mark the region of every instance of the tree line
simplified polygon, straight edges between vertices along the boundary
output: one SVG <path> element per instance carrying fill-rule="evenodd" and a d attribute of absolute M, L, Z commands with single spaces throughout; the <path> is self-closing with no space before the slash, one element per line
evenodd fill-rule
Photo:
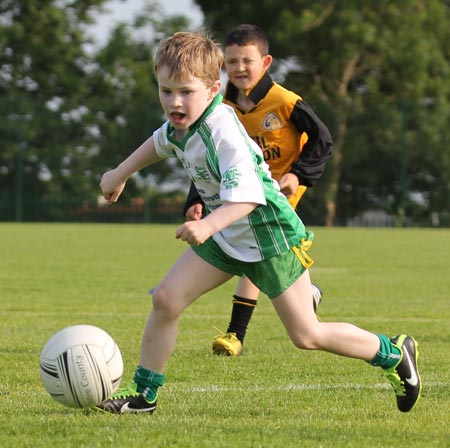
<path fill-rule="evenodd" d="M 450 107 L 449 2 L 437 0 L 413 0 L 366 2 L 361 0 L 282 1 L 266 0 L 263 7 L 256 2 L 196 0 L 204 15 L 204 25 L 220 42 L 229 30 L 240 23 L 256 23 L 268 33 L 275 62 L 272 72 L 275 79 L 301 95 L 314 109 L 331 130 L 335 145 L 323 179 L 304 196 L 299 212 L 308 224 L 344 225 L 370 211 L 379 211 L 393 218 L 397 225 L 450 226 L 450 156 L 449 139 Z M 0 207 L 0 220 L 67 220 L 71 210 L 98 203 L 100 173 L 115 165 L 151 134 L 164 120 L 152 71 L 152 53 L 159 40 L 175 31 L 192 29 L 186 16 L 164 15 L 156 2 L 150 2 L 131 25 L 119 24 L 100 48 L 92 45 L 89 29 L 97 12 L 109 4 L 106 0 L 64 1 L 5 0 L 0 2 Z M 187 180 L 177 163 L 159 163 L 133 178 L 122 200 L 125 205 L 138 197 L 154 198 L 171 190 L 179 202 L 186 192 Z"/>

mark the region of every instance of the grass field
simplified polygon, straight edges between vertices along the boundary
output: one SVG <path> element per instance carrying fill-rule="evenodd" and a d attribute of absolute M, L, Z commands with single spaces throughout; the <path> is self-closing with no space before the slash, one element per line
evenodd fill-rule
<path fill-rule="evenodd" d="M 142 332 L 151 303 L 147 290 L 158 282 L 186 245 L 174 239 L 174 225 L 8 224 L 0 224 L 0 447 L 209 447 L 281 447 L 450 447 L 450 230 L 315 228 L 316 239 L 311 254 L 316 262 L 311 270 L 312 278 L 325 292 L 319 313 L 323 320 L 340 320 L 352 322 L 369 330 L 391 335 L 404 331 L 417 337 L 421 356 L 419 362 L 423 384 L 422 400 L 409 415 L 397 412 L 394 394 L 379 370 L 363 362 L 317 352 L 301 352 L 293 347 L 266 297 L 261 297 L 247 335 L 244 356 L 234 359 L 211 355 L 211 342 L 216 333 L 215 327 L 225 330 L 228 323 L 234 280 L 197 301 L 182 317 L 177 347 L 166 372 L 167 381 L 161 392 L 157 411 L 153 416 L 143 415 L 112 416 L 89 410 L 68 409 L 52 400 L 41 384 L 37 368 L 40 352 L 48 337 L 63 327 L 80 323 L 97 325 L 110 333 L 121 346 L 125 364 L 125 382 L 130 380 L 137 362 Z"/>

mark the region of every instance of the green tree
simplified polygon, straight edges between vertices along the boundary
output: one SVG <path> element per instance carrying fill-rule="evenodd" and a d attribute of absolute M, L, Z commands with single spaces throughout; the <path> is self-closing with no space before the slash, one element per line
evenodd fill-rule
<path fill-rule="evenodd" d="M 445 2 L 437 0 L 416 0 L 367 2 L 360 0 L 326 0 L 311 2 L 304 0 L 249 2 L 205 0 L 196 0 L 205 15 L 206 24 L 216 31 L 219 38 L 239 23 L 254 22 L 265 29 L 271 41 L 271 51 L 289 69 L 284 84 L 302 95 L 318 112 L 332 131 L 336 146 L 325 177 L 317 190 L 307 194 L 326 219 L 326 224 L 345 223 L 346 219 L 369 208 L 380 208 L 397 215 L 401 224 L 407 219 L 429 225 L 431 211 L 438 211 L 442 217 L 448 216 L 450 209 L 448 198 L 450 192 L 449 151 L 443 150 L 449 137 L 450 91 L 449 80 L 449 8 Z"/>
<path fill-rule="evenodd" d="M 97 201 L 99 176 L 107 168 L 113 166 L 146 138 L 163 120 L 153 75 L 152 48 L 161 37 L 187 25 L 187 20 L 179 16 L 165 18 L 156 4 L 150 4 L 136 20 L 134 26 L 118 25 L 103 48 L 89 51 L 87 27 L 93 20 L 93 15 L 107 2 L 103 0 L 81 1 L 45 1 L 24 0 L 0 2 L 0 157 L 0 219 L 33 220 L 69 220 L 71 210 Z M 161 164 L 159 168 L 131 182 L 124 199 L 142 192 L 141 184 L 145 185 L 147 177 L 154 179 L 155 186 L 170 181 L 168 165 Z M 147 33 L 140 39 L 135 38 L 133 30 L 146 27 Z"/>
<path fill-rule="evenodd" d="M 38 2 L 31 0 L 11 1 L 0 1 L 0 110 L 2 118 L 0 122 L 0 203 L 5 203 L 7 199 L 16 198 L 16 219 L 32 219 L 35 213 L 40 213 L 48 198 L 67 198 L 75 200 L 87 195 L 85 175 L 89 169 L 82 156 L 89 135 L 83 121 L 88 111 L 81 100 L 85 96 L 86 86 L 84 82 L 88 60 L 83 47 L 87 42 L 81 28 L 91 22 L 91 12 L 102 6 L 103 0 L 64 3 L 55 1 Z M 81 174 L 78 179 L 76 188 L 70 179 L 74 172 L 74 163 Z"/>

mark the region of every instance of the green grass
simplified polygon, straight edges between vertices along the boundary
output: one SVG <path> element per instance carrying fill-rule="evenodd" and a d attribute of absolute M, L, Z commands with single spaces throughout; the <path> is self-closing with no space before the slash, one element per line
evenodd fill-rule
<path fill-rule="evenodd" d="M 38 369 L 40 351 L 48 338 L 62 327 L 80 323 L 97 325 L 112 334 L 122 349 L 125 365 L 125 380 L 130 381 L 137 362 L 142 332 L 151 304 L 147 290 L 158 282 L 185 246 L 174 238 L 175 226 L 149 225 L 0 224 L 0 446 L 23 447 L 279 447 L 450 447 L 449 423 L 450 411 L 450 275 L 450 230 L 315 228 L 316 239 L 311 253 L 316 262 L 311 271 L 313 280 L 325 291 L 319 313 L 324 320 L 340 320 L 352 322 L 369 330 L 393 335 L 405 331 L 419 340 L 421 374 L 424 384 L 421 402 L 409 415 L 397 412 L 394 394 L 378 370 L 362 362 L 317 352 L 302 352 L 293 347 L 266 297 L 261 298 L 247 335 L 244 357 L 235 359 L 216 357 L 211 354 L 211 342 L 216 333 L 215 327 L 226 329 L 235 281 L 230 282 L 200 299 L 182 317 L 177 348 L 168 366 L 166 386 L 161 390 L 158 411 L 152 416 L 110 416 L 90 410 L 71 410 L 52 400 L 41 385 Z"/>

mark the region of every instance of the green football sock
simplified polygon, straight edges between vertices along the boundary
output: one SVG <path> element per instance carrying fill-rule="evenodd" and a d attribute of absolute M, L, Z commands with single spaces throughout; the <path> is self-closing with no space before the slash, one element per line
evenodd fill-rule
<path fill-rule="evenodd" d="M 380 348 L 373 359 L 369 363 L 374 366 L 379 366 L 385 369 L 390 368 L 394 366 L 398 363 L 402 356 L 401 349 L 391 342 L 391 340 L 387 336 L 380 334 L 376 334 L 380 340 Z"/>
<path fill-rule="evenodd" d="M 137 386 L 135 390 L 140 393 L 150 402 L 154 401 L 157 397 L 158 388 L 162 386 L 164 382 L 164 374 L 159 374 L 153 371 L 138 365 L 135 371 L 134 380 Z"/>

